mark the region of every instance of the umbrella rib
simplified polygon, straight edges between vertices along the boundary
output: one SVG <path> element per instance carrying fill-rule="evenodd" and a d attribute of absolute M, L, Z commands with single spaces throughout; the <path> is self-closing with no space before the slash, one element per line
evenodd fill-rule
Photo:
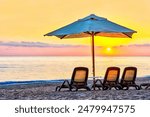
<path fill-rule="evenodd" d="M 68 35 L 65 35 L 60 38 L 61 39 L 62 39 L 66 37 Z"/>
<path fill-rule="evenodd" d="M 87 32 L 83 32 L 90 35 L 92 35 L 88 30 Z"/>
<path fill-rule="evenodd" d="M 102 33 L 100 32 L 95 32 L 95 35 L 99 33 Z"/>
<path fill-rule="evenodd" d="M 91 33 L 87 31 L 88 32 L 84 32 L 84 33 L 92 35 L 94 33 L 95 36 L 97 34 L 101 32 L 93 32 Z"/>
<path fill-rule="evenodd" d="M 132 37 L 123 32 L 123 34 L 130 38 L 132 38 Z"/>

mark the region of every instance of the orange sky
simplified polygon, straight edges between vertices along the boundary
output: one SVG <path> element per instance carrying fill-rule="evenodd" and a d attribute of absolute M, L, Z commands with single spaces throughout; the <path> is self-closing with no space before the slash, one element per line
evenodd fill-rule
<path fill-rule="evenodd" d="M 73 22 L 90 14 L 95 14 L 99 16 L 105 17 L 110 20 L 117 23 L 130 28 L 137 31 L 139 33 L 134 34 L 132 39 L 113 39 L 101 37 L 96 37 L 95 41 L 95 45 L 102 49 L 100 51 L 97 47 L 96 50 L 97 55 L 142 55 L 150 55 L 148 51 L 150 48 L 150 14 L 149 16 L 150 8 L 149 6 L 150 2 L 149 0 L 127 0 L 123 1 L 119 0 L 95 0 L 85 1 L 77 0 L 73 1 L 69 0 L 25 0 L 27 1 L 21 0 L 1 0 L 0 3 L 0 48 L 0 55 L 29 55 L 27 54 L 34 55 L 59 55 L 57 54 L 64 55 L 88 55 L 91 53 L 85 51 L 85 47 L 80 47 L 81 53 L 76 52 L 79 50 L 72 47 L 69 52 L 67 47 L 47 47 L 41 48 L 38 46 L 29 47 L 28 45 L 24 46 L 19 44 L 25 41 L 27 45 L 28 44 L 39 42 L 44 44 L 55 45 L 65 45 L 63 44 L 72 45 L 85 45 L 90 46 L 91 40 L 89 39 L 73 39 L 61 40 L 55 37 L 44 37 L 43 35 L 49 32 L 61 27 L 65 25 Z M 111 53 L 104 50 L 108 47 L 112 47 Z M 11 43 L 15 43 L 16 44 L 12 46 Z M 123 44 L 123 47 L 119 46 Z M 7 43 L 6 46 L 4 43 Z M 11 45 L 7 45 L 8 43 Z M 17 43 L 19 46 L 18 48 Z M 62 52 L 59 51 L 62 50 Z"/>

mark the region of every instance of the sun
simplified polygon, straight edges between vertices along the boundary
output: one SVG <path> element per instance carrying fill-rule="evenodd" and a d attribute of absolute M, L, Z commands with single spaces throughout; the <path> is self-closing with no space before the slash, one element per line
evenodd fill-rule
<path fill-rule="evenodd" d="M 110 52 L 112 50 L 109 46 L 107 49 L 106 47 L 107 52 Z"/>
<path fill-rule="evenodd" d="M 116 53 L 116 49 L 115 48 L 111 46 L 112 47 L 104 47 L 100 49 L 100 51 L 99 55 L 110 56 L 114 56 Z"/>

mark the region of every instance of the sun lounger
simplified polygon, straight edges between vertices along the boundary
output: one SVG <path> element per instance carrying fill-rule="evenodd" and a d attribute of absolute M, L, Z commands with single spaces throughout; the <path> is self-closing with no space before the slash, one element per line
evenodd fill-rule
<path fill-rule="evenodd" d="M 125 89 L 128 90 L 130 86 L 131 87 L 135 87 L 138 91 L 140 88 L 135 82 L 137 73 L 137 68 L 135 67 L 126 67 L 123 72 L 122 78 L 121 79 L 120 84 L 124 90 Z"/>
<path fill-rule="evenodd" d="M 103 82 L 99 79 L 96 80 L 94 85 L 96 89 L 97 87 L 100 91 L 101 87 L 104 91 L 105 90 L 109 89 L 112 90 L 110 89 L 114 87 L 116 89 L 121 89 L 121 87 L 118 81 L 120 73 L 120 68 L 116 67 L 108 67 L 106 71 L 106 72 Z"/>
<path fill-rule="evenodd" d="M 63 88 L 68 88 L 71 92 L 74 88 L 77 92 L 77 90 L 82 88 L 87 90 L 91 90 L 90 89 L 87 85 L 88 76 L 88 72 L 89 72 L 88 68 L 84 67 L 77 67 L 75 68 L 74 68 L 71 80 L 70 82 L 67 80 L 65 80 L 62 84 L 62 85 L 56 87 L 56 91 L 59 91 Z"/>

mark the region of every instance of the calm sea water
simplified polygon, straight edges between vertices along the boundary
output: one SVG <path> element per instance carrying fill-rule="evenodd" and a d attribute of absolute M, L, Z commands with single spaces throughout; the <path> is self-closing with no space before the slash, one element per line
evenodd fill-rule
<path fill-rule="evenodd" d="M 92 66 L 91 57 L 61 57 L 57 56 L 59 57 L 0 57 L 0 81 L 17 81 L 36 80 L 46 80 L 65 79 L 70 78 L 73 68 L 77 66 L 84 66 L 88 67 L 90 71 L 89 76 L 92 76 Z M 138 77 L 141 77 L 150 76 L 150 57 L 96 57 L 96 76 L 104 76 L 106 69 L 110 66 L 117 66 L 121 68 L 121 74 L 124 68 L 124 67 L 131 66 L 136 66 L 138 69 Z"/>

